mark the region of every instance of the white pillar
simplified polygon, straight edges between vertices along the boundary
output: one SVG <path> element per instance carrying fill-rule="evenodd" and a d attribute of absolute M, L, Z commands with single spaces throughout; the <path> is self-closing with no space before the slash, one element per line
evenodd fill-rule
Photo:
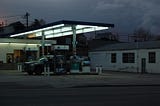
<path fill-rule="evenodd" d="M 45 44 L 45 38 L 44 31 L 42 31 L 42 45 L 41 43 L 42 47 L 42 56 L 44 56 L 44 52 Z"/>
<path fill-rule="evenodd" d="M 99 74 L 102 74 L 102 66 L 103 65 L 99 66 Z"/>
<path fill-rule="evenodd" d="M 96 73 L 99 73 L 98 69 L 99 71 L 99 69 L 98 65 L 97 67 L 96 65 Z"/>
<path fill-rule="evenodd" d="M 73 50 L 73 54 L 76 54 L 76 42 L 77 44 L 76 37 L 76 25 L 72 25 L 73 37 L 72 44 Z"/>

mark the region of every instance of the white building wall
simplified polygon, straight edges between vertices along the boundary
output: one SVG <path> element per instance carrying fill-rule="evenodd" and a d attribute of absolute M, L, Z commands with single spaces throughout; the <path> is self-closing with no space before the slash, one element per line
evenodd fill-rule
<path fill-rule="evenodd" d="M 146 60 L 146 72 L 151 73 L 160 73 L 160 70 L 158 69 L 160 65 L 160 49 L 145 49 L 143 50 L 130 50 L 114 51 L 102 51 L 90 52 L 89 55 L 91 59 L 91 68 L 94 69 L 95 69 L 95 68 L 98 64 L 99 66 L 102 65 L 104 71 L 105 70 L 119 71 L 134 72 L 141 72 L 142 66 L 142 62 L 141 64 L 142 58 L 145 58 Z M 123 63 L 122 58 L 122 54 L 124 53 L 135 53 L 135 63 Z M 149 59 L 147 58 L 149 58 L 148 53 L 150 52 L 156 52 L 156 63 L 149 63 Z M 112 53 L 116 53 L 117 57 L 116 55 L 117 60 L 116 63 L 111 63 L 111 55 Z"/>
<path fill-rule="evenodd" d="M 159 67 L 160 65 L 160 49 L 147 49 L 149 50 L 145 50 L 144 53 L 143 51 L 144 55 L 142 53 L 141 56 L 143 56 L 147 57 L 146 60 L 146 71 L 149 73 L 160 73 Z M 148 54 L 147 52 L 156 52 L 156 63 L 149 63 Z"/>
<path fill-rule="evenodd" d="M 95 66 L 101 66 L 102 64 L 105 65 L 106 64 L 105 61 L 105 57 L 104 59 L 105 55 L 103 52 L 94 52 L 96 53 L 92 53 L 90 54 L 91 60 L 91 68 L 94 69 L 97 67 Z M 107 62 L 107 61 L 106 60 L 106 62 Z"/>

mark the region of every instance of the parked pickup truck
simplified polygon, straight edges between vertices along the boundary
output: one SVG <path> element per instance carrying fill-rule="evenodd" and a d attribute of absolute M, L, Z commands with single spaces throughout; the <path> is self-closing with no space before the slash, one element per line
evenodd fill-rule
<path fill-rule="evenodd" d="M 35 73 L 37 75 L 43 74 L 42 73 L 44 70 L 44 66 L 48 61 L 48 59 L 46 58 L 41 58 L 36 61 L 34 61 L 24 62 L 23 66 L 24 70 L 24 72 L 26 72 L 30 75 L 34 74 Z"/>
<path fill-rule="evenodd" d="M 30 75 L 34 75 L 32 74 L 38 75 L 42 74 L 43 71 L 44 73 L 44 68 L 45 66 L 49 67 L 50 71 L 50 72 L 54 72 L 56 74 L 65 74 L 66 72 L 66 64 L 65 59 L 63 55 L 56 55 L 58 56 L 54 56 L 49 58 L 44 57 L 39 59 L 36 61 L 34 61 L 24 62 L 23 67 L 24 72 L 26 72 Z"/>

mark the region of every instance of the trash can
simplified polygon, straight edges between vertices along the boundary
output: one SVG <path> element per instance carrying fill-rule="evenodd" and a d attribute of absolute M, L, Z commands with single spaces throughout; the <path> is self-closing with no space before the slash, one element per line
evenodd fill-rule
<path fill-rule="evenodd" d="M 91 72 L 90 69 L 90 61 L 88 59 L 84 59 L 82 62 L 82 72 L 85 73 L 90 73 Z"/>

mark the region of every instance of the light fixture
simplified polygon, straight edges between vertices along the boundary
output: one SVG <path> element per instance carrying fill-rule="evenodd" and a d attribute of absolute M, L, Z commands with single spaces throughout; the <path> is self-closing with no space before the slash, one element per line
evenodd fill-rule
<path fill-rule="evenodd" d="M 46 30 L 48 31 L 44 31 L 44 35 L 54 34 L 53 33 L 55 32 L 52 30 Z"/>
<path fill-rule="evenodd" d="M 46 38 L 50 38 L 63 36 L 72 35 L 73 33 L 73 31 L 71 25 L 64 24 L 60 24 L 58 25 L 57 25 L 49 27 L 38 29 L 39 30 L 30 31 L 22 33 L 11 35 L 11 37 L 21 36 L 22 35 L 31 34 L 35 33 L 35 36 L 38 37 L 42 36 L 42 31 L 44 31 L 44 35 Z M 76 25 L 76 34 L 86 33 L 89 32 L 98 31 L 102 30 L 109 29 L 109 27 L 96 26 L 86 25 Z"/>
<path fill-rule="evenodd" d="M 9 37 L 17 37 L 18 36 L 30 34 L 38 32 L 47 30 L 60 27 L 64 26 L 64 24 L 61 24 L 53 26 L 49 27 L 43 28 L 37 30 L 25 32 L 24 33 L 14 34 Z"/>
<path fill-rule="evenodd" d="M 0 43 L 0 45 L 15 45 L 13 46 L 20 45 L 26 45 L 30 46 L 41 45 L 39 44 L 34 44 L 22 43 Z"/>

